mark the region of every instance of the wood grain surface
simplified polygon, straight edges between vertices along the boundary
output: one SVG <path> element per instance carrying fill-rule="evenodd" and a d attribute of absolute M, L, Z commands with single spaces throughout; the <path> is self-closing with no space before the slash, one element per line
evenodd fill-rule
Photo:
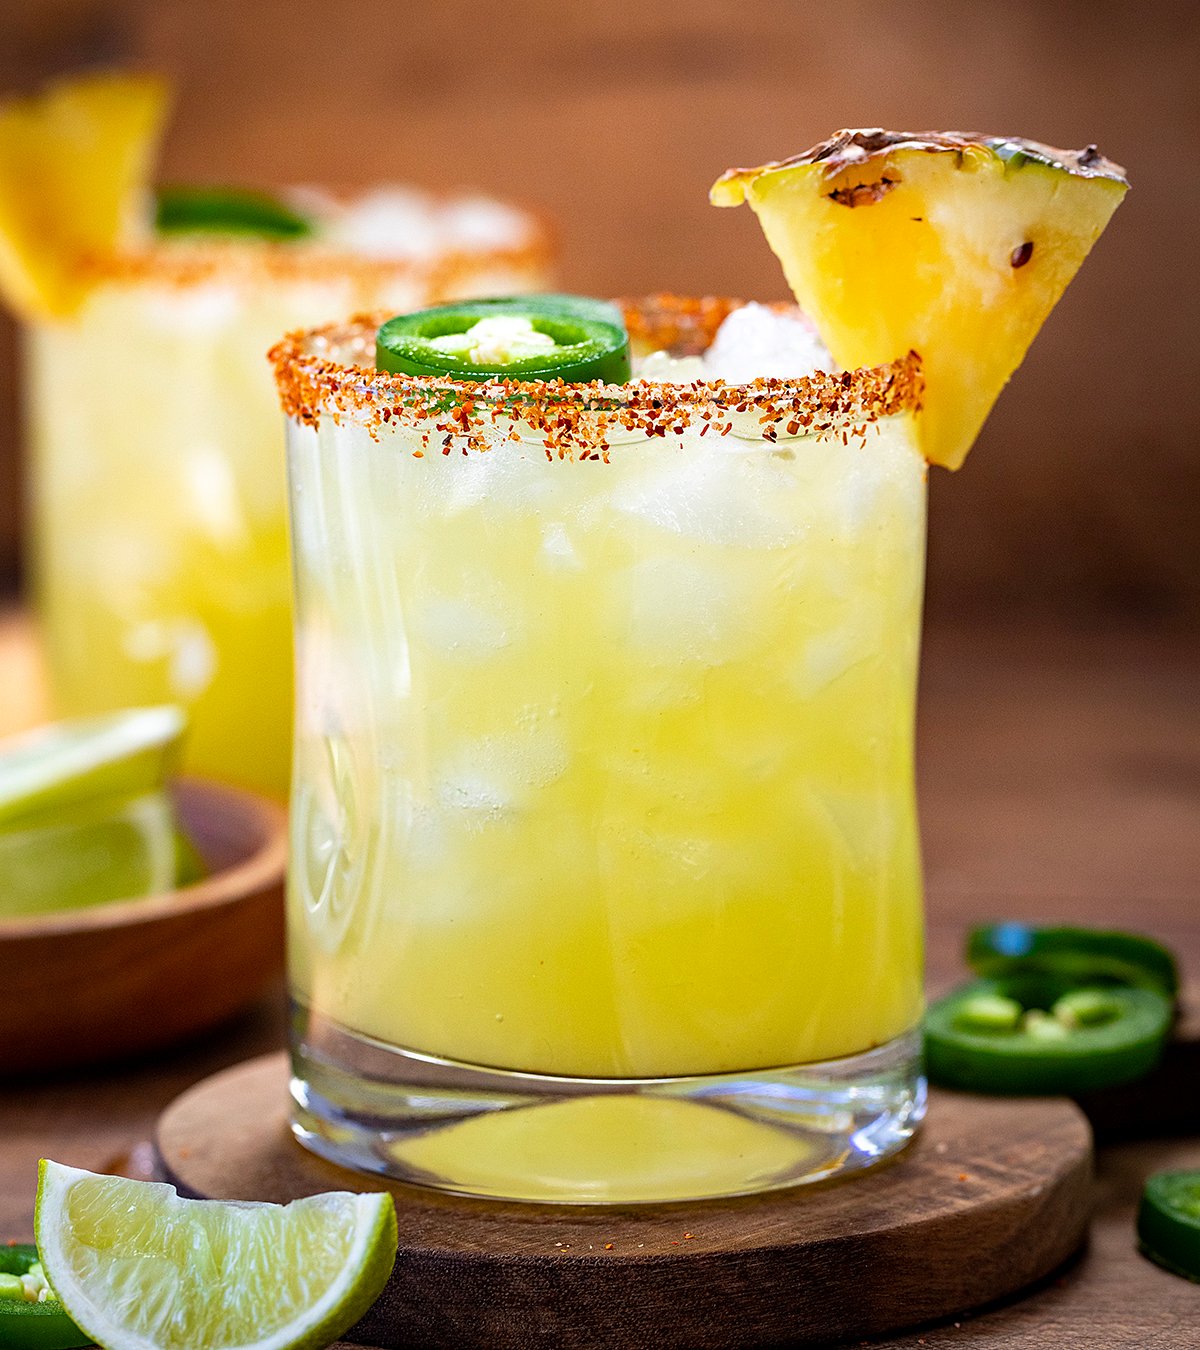
<path fill-rule="evenodd" d="M 965 925 L 1006 916 L 1138 927 L 1173 945 L 1193 979 L 1200 969 L 1200 726 L 1196 715 L 1200 641 L 1149 629 L 957 625 L 931 628 L 925 646 L 920 734 L 921 798 L 928 882 L 930 985 L 937 991 L 962 978 L 961 947 Z M 1098 1150 L 1092 1234 L 1085 1254 L 1021 1299 L 876 1344 L 1004 1350 L 1184 1350 L 1197 1343 L 1200 1289 L 1149 1264 L 1134 1250 L 1133 1215 L 1143 1178 L 1160 1167 L 1200 1167 L 1200 1139 L 1194 1124 L 1187 1133 L 1111 1144 Z M 93 1170 L 137 1170 L 158 1114 L 185 1089 L 215 1071 L 280 1046 L 284 1029 L 282 993 L 278 989 L 244 1018 L 184 1050 L 103 1072 L 86 1072 L 0 1086 L 0 1236 L 27 1237 L 31 1232 L 36 1159 L 45 1154 Z M 11 706 L 28 708 L 38 695 L 13 674 L 31 665 L 23 626 L 0 623 L 0 720 Z M 732 1297 L 719 1316 L 736 1322 L 738 1301 Z"/>
<path fill-rule="evenodd" d="M 541 1345 L 569 1350 L 654 1346 L 661 1350 L 732 1350 L 786 1341 L 816 1345 L 879 1333 L 966 1311 L 1020 1290 L 1058 1267 L 1081 1246 L 1090 1214 L 1091 1134 L 1080 1110 L 1065 1100 L 1001 1100 L 934 1091 L 923 1131 L 899 1159 L 868 1177 L 721 1202 L 617 1207 L 538 1206 L 475 1201 L 346 1173 L 300 1149 L 287 1128 L 287 1058 L 281 1053 L 249 1061 L 208 1079 L 171 1104 L 156 1129 L 157 1154 L 167 1178 L 198 1198 L 285 1201 L 338 1188 L 391 1191 L 402 1237 L 396 1266 L 380 1300 L 348 1338 L 371 1346 L 426 1346 L 433 1350 L 520 1350 Z M 721 1316 L 735 1304 L 736 1320 Z"/>
<path fill-rule="evenodd" d="M 933 477 L 930 576 L 933 608 L 960 611 L 985 603 L 1117 606 L 1158 613 L 1200 609 L 1195 539 L 1200 535 L 1200 383 L 1193 379 L 1195 222 L 1200 213 L 1200 177 L 1192 167 L 1199 130 L 1200 8 L 1191 0 L 995 0 L 988 4 L 858 0 L 608 0 L 604 5 L 517 0 L 498 5 L 469 0 L 389 7 L 366 0 L 205 0 L 13 0 L 0 6 L 0 91 L 33 88 L 43 79 L 90 62 L 136 63 L 169 73 L 179 93 L 162 166 L 167 180 L 362 183 L 397 178 L 431 186 L 467 184 L 527 201 L 560 221 L 563 284 L 589 294 L 626 294 L 663 289 L 775 299 L 785 293 L 781 275 L 749 211 L 713 211 L 706 190 L 720 170 L 796 152 L 840 126 L 956 127 L 1031 136 L 1069 147 L 1093 142 L 1128 167 L 1135 188 L 998 405 L 964 473 Z M 0 554 L 12 565 L 17 519 L 16 335 L 0 322 Z"/>

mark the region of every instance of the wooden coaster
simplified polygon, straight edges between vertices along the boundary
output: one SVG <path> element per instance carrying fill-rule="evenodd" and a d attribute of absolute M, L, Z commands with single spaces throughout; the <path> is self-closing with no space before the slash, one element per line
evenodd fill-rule
<path fill-rule="evenodd" d="M 1079 1248 L 1085 1236 L 1090 1206 L 1091 1142 L 1088 1124 L 1077 1107 L 1063 1100 L 995 1100 L 934 1091 L 923 1133 L 896 1163 L 850 1181 L 703 1204 L 613 1208 L 523 1205 L 469 1200 L 340 1170 L 301 1149 L 287 1130 L 287 1058 L 277 1053 L 247 1062 L 204 1081 L 176 1100 L 160 1119 L 156 1143 L 164 1176 L 192 1195 L 282 1202 L 326 1189 L 390 1190 L 397 1204 L 401 1242 L 396 1268 L 382 1298 L 347 1338 L 369 1346 L 525 1350 L 532 1346 L 723 1350 L 780 1343 L 819 1343 L 880 1334 L 959 1313 L 1018 1291 L 1053 1270 Z"/>

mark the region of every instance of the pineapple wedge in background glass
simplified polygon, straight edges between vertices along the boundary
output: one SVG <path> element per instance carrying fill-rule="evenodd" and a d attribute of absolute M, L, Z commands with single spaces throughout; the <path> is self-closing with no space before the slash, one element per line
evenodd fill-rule
<path fill-rule="evenodd" d="M 548 248 L 543 227 L 523 211 L 472 195 L 437 197 L 402 187 L 382 187 L 342 203 L 314 190 L 272 194 L 229 188 L 152 188 L 153 167 L 168 100 L 162 83 L 145 77 L 108 75 L 57 84 L 39 98 L 0 105 L 0 295 L 26 324 L 25 399 L 31 465 L 31 567 L 55 715 L 76 716 L 165 701 L 185 705 L 191 719 L 184 769 L 280 796 L 287 791 L 291 747 L 292 641 L 283 448 L 265 352 L 287 330 L 360 309 L 403 309 L 479 291 L 537 289 L 544 280 Z"/>
<path fill-rule="evenodd" d="M 137 210 L 146 191 L 167 113 L 168 99 L 165 83 L 150 76 L 94 75 L 56 85 L 39 99 L 19 100 L 0 107 L 0 293 L 22 318 L 61 317 L 75 313 L 89 290 L 88 265 L 136 233 Z"/>
<path fill-rule="evenodd" d="M 890 360 L 912 348 L 921 356 L 926 390 L 918 435 L 928 461 L 955 469 L 962 463 L 995 400 L 1126 193 L 1124 171 L 1095 150 L 1063 151 L 1033 141 L 950 132 L 908 133 L 871 130 L 844 130 L 801 155 L 751 169 L 729 169 L 713 186 L 711 200 L 722 207 L 750 203 L 801 307 L 812 318 L 835 360 L 848 369 Z"/>

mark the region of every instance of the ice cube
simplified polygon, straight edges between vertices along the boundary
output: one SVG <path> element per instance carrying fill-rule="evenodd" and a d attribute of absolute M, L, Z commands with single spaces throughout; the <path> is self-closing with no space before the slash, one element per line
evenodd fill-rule
<path fill-rule="evenodd" d="M 528 226 L 525 216 L 507 204 L 483 196 L 471 196 L 454 200 L 445 207 L 442 213 L 443 227 L 447 236 L 456 246 L 468 250 L 488 250 L 519 245 L 527 238 Z"/>
<path fill-rule="evenodd" d="M 335 243 L 367 256 L 423 258 L 435 255 L 441 247 L 441 229 L 429 199 L 418 191 L 397 187 L 386 187 L 364 194 L 330 222 L 327 236 Z"/>
<path fill-rule="evenodd" d="M 183 699 L 195 697 L 209 687 L 216 672 L 218 662 L 216 648 L 206 629 L 196 620 L 179 620 L 174 626 L 170 663 L 169 681 L 172 692 Z"/>
<path fill-rule="evenodd" d="M 721 325 L 703 358 L 705 378 L 739 384 L 759 378 L 799 378 L 821 369 L 832 369 L 831 357 L 809 322 L 796 312 L 781 312 L 761 304 L 750 303 L 731 312 Z"/>
<path fill-rule="evenodd" d="M 209 336 L 223 332 L 239 321 L 244 321 L 244 307 L 236 285 L 224 282 L 206 282 L 195 286 L 157 285 L 147 289 L 142 297 L 143 315 L 148 324 L 168 331 L 174 343 L 178 343 L 181 335 Z M 122 292 L 114 287 L 113 296 L 120 296 Z"/>
<path fill-rule="evenodd" d="M 698 356 L 682 357 L 673 357 L 666 351 L 655 351 L 635 361 L 634 378 L 640 381 L 663 383 L 688 384 L 712 378 L 707 372 L 704 359 Z"/>
<path fill-rule="evenodd" d="M 513 795 L 485 771 L 474 769 L 471 765 L 463 764 L 449 771 L 438 781 L 438 797 L 444 805 L 454 811 L 466 811 L 486 816 L 498 814 L 506 808 L 514 804 Z"/>
<path fill-rule="evenodd" d="M 793 673 L 792 685 L 805 700 L 814 698 L 851 670 L 876 654 L 861 634 L 845 631 L 819 633 L 803 645 L 798 664 Z"/>
<path fill-rule="evenodd" d="M 447 822 L 447 813 L 437 806 L 421 803 L 405 802 L 398 814 L 396 836 L 401 842 L 405 866 L 414 870 L 431 871 L 445 866 L 451 860 L 453 837 Z"/>
<path fill-rule="evenodd" d="M 219 547 L 234 546 L 250 536 L 230 458 L 216 444 L 199 439 L 184 457 L 183 471 L 187 484 L 188 500 L 195 524 Z"/>
<path fill-rule="evenodd" d="M 900 823 L 895 802 L 880 793 L 845 791 L 826 785 L 811 785 L 807 790 L 814 806 L 830 823 L 833 833 L 854 866 L 862 867 L 879 867 L 885 864 L 898 842 Z"/>
<path fill-rule="evenodd" d="M 628 597 L 629 639 L 638 649 L 672 663 L 694 661 L 713 665 L 736 657 L 744 647 L 749 609 L 723 569 L 688 558 L 651 555 L 629 568 L 619 580 Z"/>
<path fill-rule="evenodd" d="M 397 185 L 369 191 L 340 211 L 330 210 L 325 203 L 319 203 L 326 238 L 367 256 L 428 258 L 456 248 L 471 253 L 516 246 L 524 241 L 529 230 L 523 214 L 503 203 L 479 196 L 460 197 L 440 202 L 422 192 Z"/>
<path fill-rule="evenodd" d="M 419 638 L 443 654 L 452 654 L 467 660 L 485 658 L 510 645 L 514 639 L 513 631 L 502 614 L 492 607 L 462 597 L 443 596 L 430 598 L 420 610 L 416 622 Z"/>
<path fill-rule="evenodd" d="M 555 570 L 568 570 L 577 571 L 583 567 L 583 563 L 565 528 L 561 523 L 552 522 L 543 526 L 541 552 L 543 561 L 548 568 Z"/>
<path fill-rule="evenodd" d="M 546 514 L 553 510 L 553 502 L 569 490 L 569 474 L 559 464 L 548 464 L 540 442 L 535 447 L 509 442 L 501 442 L 483 450 L 454 446 L 450 455 L 433 457 L 430 464 L 414 459 L 405 481 L 411 485 L 414 504 L 420 512 L 438 521 L 470 511 L 490 513 L 516 511 L 523 515 Z"/>
<path fill-rule="evenodd" d="M 706 542 L 740 548 L 775 548 L 793 542 L 807 528 L 797 517 L 789 494 L 791 472 L 771 460 L 768 454 L 732 453 L 725 437 L 711 437 L 706 440 L 689 440 L 680 454 L 673 454 L 668 446 L 662 446 L 645 471 L 629 477 L 613 494 L 616 507 L 649 520 L 661 529 Z"/>
<path fill-rule="evenodd" d="M 481 819 L 494 818 L 525 804 L 534 791 L 548 787 L 565 773 L 570 759 L 562 733 L 543 718 L 525 730 L 504 735 L 486 736 L 461 745 L 443 764 L 437 776 L 437 796 L 444 806 L 456 811 L 469 812 Z"/>

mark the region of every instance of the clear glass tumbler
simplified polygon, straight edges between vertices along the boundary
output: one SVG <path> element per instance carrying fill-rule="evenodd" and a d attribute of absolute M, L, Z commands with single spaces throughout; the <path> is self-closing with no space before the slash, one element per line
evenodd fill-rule
<path fill-rule="evenodd" d="M 382 241 L 353 235 L 292 243 L 247 239 L 155 240 L 139 252 L 99 261 L 94 287 L 77 317 L 33 324 L 26 332 L 26 405 L 32 485 L 32 573 L 55 713 L 75 717 L 130 706 L 174 702 L 188 707 L 191 719 L 184 768 L 281 796 L 287 793 L 292 720 L 291 603 L 283 440 L 264 350 L 282 331 L 383 304 L 408 309 L 459 296 L 544 285 L 547 273 L 546 239 L 535 220 L 494 203 L 428 201 L 408 193 L 390 213 L 411 225 Z M 366 229 L 390 201 L 387 193 L 344 208 L 334 220 Z M 410 237 L 419 224 L 436 237 Z"/>
<path fill-rule="evenodd" d="M 554 1202 L 659 1201 L 757 1192 L 869 1166 L 906 1144 L 924 1109 L 917 1029 L 922 1010 L 922 905 L 913 777 L 913 738 L 925 529 L 925 467 L 910 434 L 921 378 L 914 358 L 876 369 L 749 384 L 473 385 L 375 372 L 373 321 L 294 334 L 272 352 L 288 421 L 298 675 L 288 918 L 295 1132 L 308 1147 L 340 1163 L 462 1193 Z M 629 329 L 647 349 L 702 350 L 731 304 L 660 299 L 628 308 Z"/>

